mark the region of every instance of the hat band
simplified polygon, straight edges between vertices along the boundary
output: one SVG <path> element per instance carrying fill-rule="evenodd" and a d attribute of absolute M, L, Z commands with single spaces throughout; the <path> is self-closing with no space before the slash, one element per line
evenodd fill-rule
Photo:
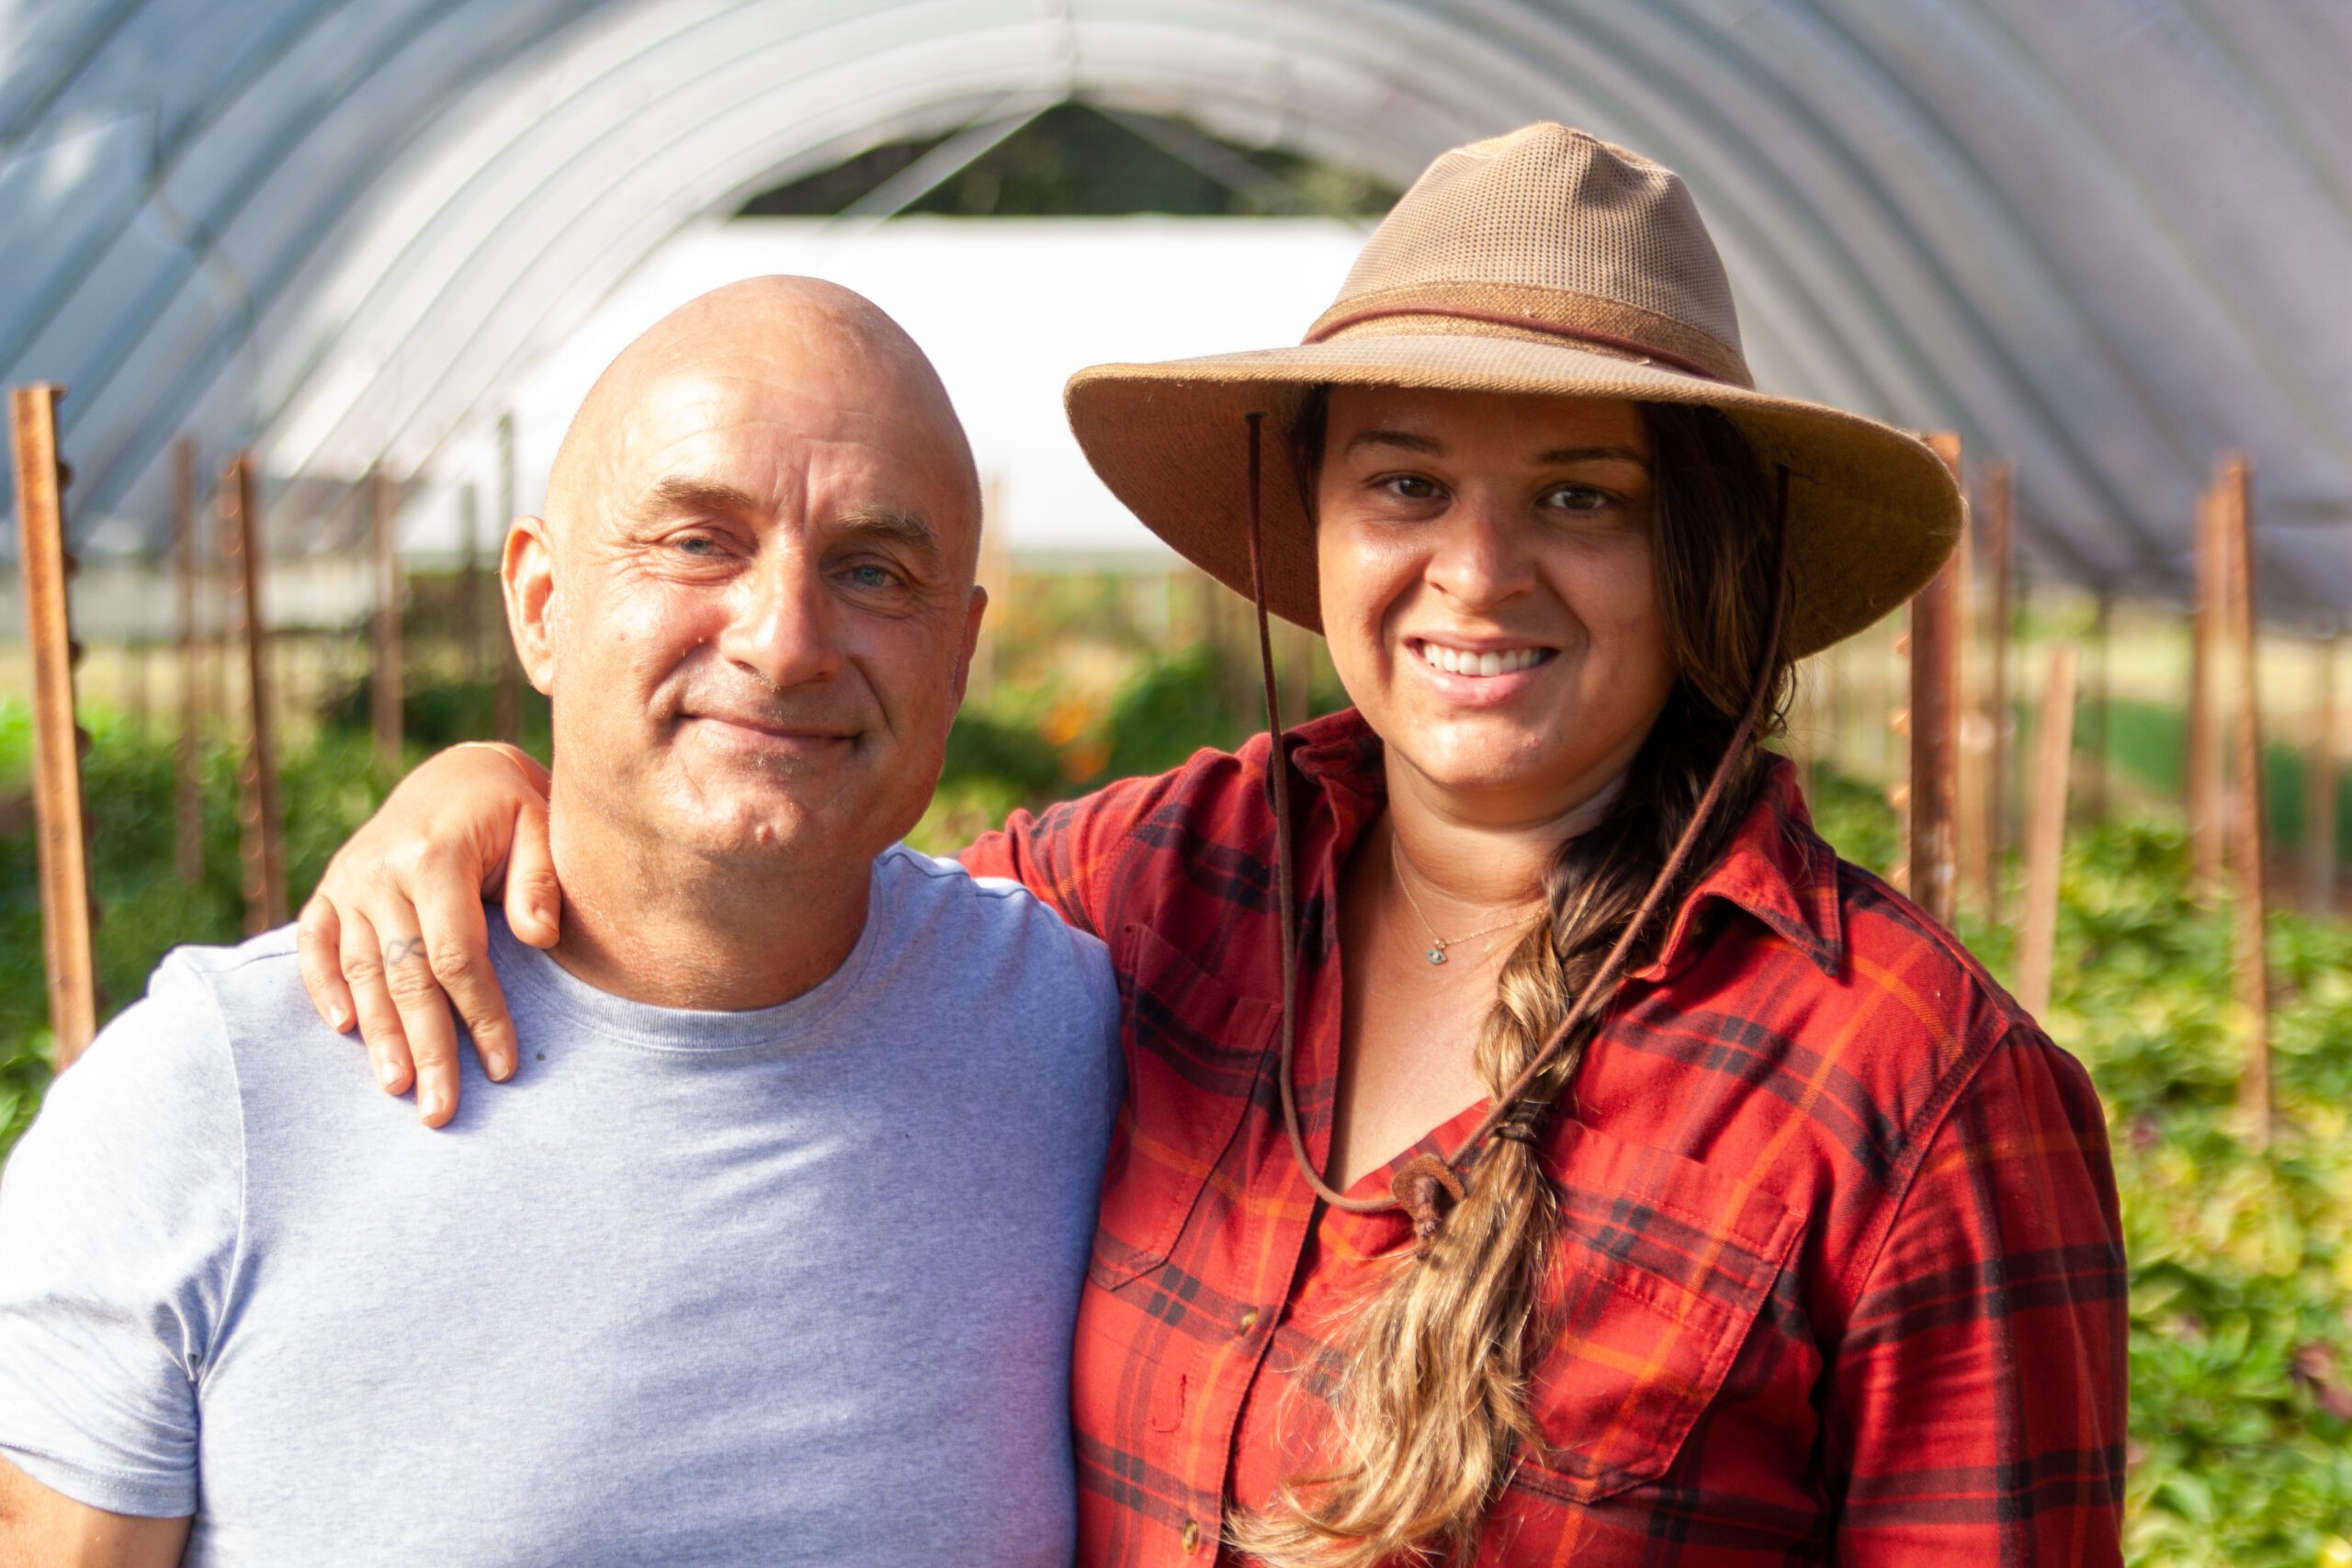
<path fill-rule="evenodd" d="M 1727 382 L 1729 378 L 1691 360 L 1635 339 L 1513 312 L 1430 303 L 1411 303 L 1369 308 L 1334 318 L 1318 324 L 1303 341 L 1306 345 L 1325 342 L 1346 329 L 1374 320 L 1399 317 L 1430 316 L 1453 318 L 1524 330 L 1634 355 L 1709 381 Z"/>

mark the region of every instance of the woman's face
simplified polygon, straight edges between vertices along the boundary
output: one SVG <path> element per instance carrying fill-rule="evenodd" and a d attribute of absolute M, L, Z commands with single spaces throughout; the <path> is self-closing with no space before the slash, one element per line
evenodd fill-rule
<path fill-rule="evenodd" d="M 1676 682 L 1652 573 L 1653 485 L 1649 443 L 1639 410 L 1628 401 L 1364 388 L 1334 388 L 1317 493 L 1321 610 L 1338 676 L 1391 755 L 1465 818 L 1535 824 L 1581 806 L 1629 765 Z"/>

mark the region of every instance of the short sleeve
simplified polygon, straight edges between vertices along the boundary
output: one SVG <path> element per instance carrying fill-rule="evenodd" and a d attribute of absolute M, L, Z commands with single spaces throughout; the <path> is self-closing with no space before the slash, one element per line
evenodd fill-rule
<path fill-rule="evenodd" d="M 168 958 L 144 998 L 125 1011 L 57 1081 L 0 1175 L 0 1451 L 41 1484 L 92 1507 L 155 1518 L 187 1516 L 197 1510 L 198 1389 L 215 1342 L 234 1269 L 242 1219 L 243 1143 L 236 1082 L 219 1010 L 204 979 L 185 958 Z"/>
<path fill-rule="evenodd" d="M 2018 1027 L 1978 1065 L 1927 1146 L 1856 1298 L 1835 1360 L 1830 1438 L 1849 1477 L 1838 1561 L 1855 1566 L 1974 1562 L 2059 1565 L 2119 1564 L 2127 1366 L 2125 1278 L 2118 1202 L 2101 1108 L 2081 1066 L 2029 1028 Z"/>

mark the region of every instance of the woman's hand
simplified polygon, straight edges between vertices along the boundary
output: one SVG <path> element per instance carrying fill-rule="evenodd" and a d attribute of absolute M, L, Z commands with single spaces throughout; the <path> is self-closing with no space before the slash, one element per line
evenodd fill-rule
<path fill-rule="evenodd" d="M 445 750 L 414 770 L 335 856 L 299 920 L 299 953 L 305 987 L 324 1020 L 340 1032 L 357 1025 L 385 1091 L 401 1095 L 414 1082 L 420 1118 L 429 1126 L 443 1125 L 457 1109 L 459 1078 L 452 1007 L 464 1019 L 487 1077 L 502 1081 L 515 1071 L 517 1039 L 490 962 L 483 898 L 502 892 L 508 926 L 520 941 L 546 949 L 558 941 L 560 897 L 548 839 L 548 773 L 512 746 L 469 742 Z"/>

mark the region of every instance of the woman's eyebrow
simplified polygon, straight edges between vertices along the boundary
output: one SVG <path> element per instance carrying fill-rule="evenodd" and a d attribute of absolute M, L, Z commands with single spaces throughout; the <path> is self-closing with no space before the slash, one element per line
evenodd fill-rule
<path fill-rule="evenodd" d="M 1651 466 L 1647 456 L 1635 449 L 1623 446 L 1586 446 L 1555 448 L 1539 453 L 1534 460 L 1541 465 L 1557 465 L 1600 460 L 1613 460 L 1632 463 L 1647 471 Z"/>
<path fill-rule="evenodd" d="M 1431 437 L 1400 430 L 1374 428 L 1357 431 L 1347 443 L 1343 452 L 1351 454 L 1361 448 L 1374 446 L 1392 446 L 1432 456 L 1442 455 L 1446 449 L 1444 443 Z"/>

